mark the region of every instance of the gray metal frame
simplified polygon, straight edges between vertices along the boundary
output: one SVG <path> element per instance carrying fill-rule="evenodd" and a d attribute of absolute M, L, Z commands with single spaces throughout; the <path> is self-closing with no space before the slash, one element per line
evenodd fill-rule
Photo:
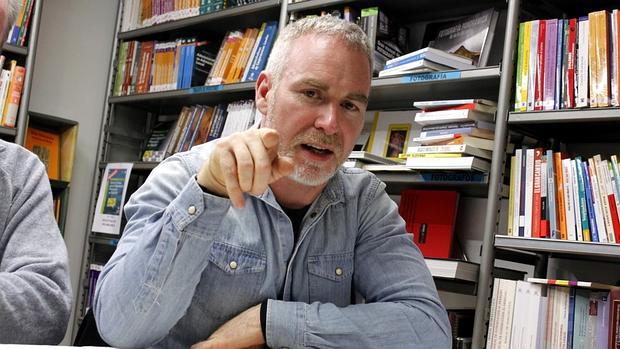
<path fill-rule="evenodd" d="M 29 35 L 28 46 L 28 51 L 25 64 L 26 72 L 18 114 L 17 122 L 16 126 L 17 130 L 15 141 L 16 144 L 24 145 L 27 128 L 29 103 L 34 63 L 38 38 L 38 34 L 40 22 L 42 5 L 42 1 L 35 1 L 32 16 L 32 22 Z"/>

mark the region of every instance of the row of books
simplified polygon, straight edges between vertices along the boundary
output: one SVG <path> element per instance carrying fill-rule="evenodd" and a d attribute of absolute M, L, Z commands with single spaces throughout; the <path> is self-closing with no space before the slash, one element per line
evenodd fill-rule
<path fill-rule="evenodd" d="M 200 15 L 221 10 L 227 8 L 263 1 L 264 0 L 128 0 L 123 2 L 123 9 L 121 23 L 121 31 L 129 31 L 167 22 Z"/>
<path fill-rule="evenodd" d="M 24 80 L 26 72 L 24 66 L 19 66 L 15 60 L 11 60 L 9 63 L 8 69 L 2 69 L 0 73 L 0 126 L 5 127 L 14 128 L 16 124 L 18 111 L 22 93 Z M 4 67 L 5 59 L 5 55 L 0 55 L 0 67 Z"/>
<path fill-rule="evenodd" d="M 544 152 L 542 148 L 517 149 L 511 160 L 511 170 L 508 225 L 508 235 L 515 236 L 548 238 L 577 241 L 585 241 L 609 243 L 620 243 L 620 174 L 616 155 L 611 156 L 610 160 L 602 160 L 600 155 L 596 155 L 591 158 L 582 160 L 579 156 L 573 159 L 567 158 L 564 154 L 550 150 Z"/>
<path fill-rule="evenodd" d="M 337 17 L 358 25 L 367 35 L 370 45 L 373 49 L 373 74 L 378 74 L 385 64 L 386 61 L 402 55 L 407 50 L 408 44 L 408 29 L 397 22 L 395 17 L 378 7 L 359 8 L 347 5 L 330 7 L 316 12 L 310 11 L 306 11 L 302 13 L 292 12 L 289 17 L 289 22 L 292 22 L 305 16 L 326 15 Z"/>
<path fill-rule="evenodd" d="M 256 110 L 253 100 L 245 100 L 224 104 L 220 104 L 214 107 L 199 105 L 183 107 L 178 117 L 171 116 L 172 121 L 165 116 L 161 116 L 160 122 L 154 127 L 143 152 L 142 161 L 157 162 L 161 161 L 168 156 L 178 152 L 189 150 L 192 146 L 200 144 L 244 130 L 252 126 L 260 115 Z"/>
<path fill-rule="evenodd" d="M 587 282 L 530 278 L 526 281 L 519 281 L 496 278 L 494 282 L 486 347 L 495 349 L 532 348 L 567 348 L 598 349 L 617 348 L 620 343 L 620 288 L 609 285 Z"/>
<path fill-rule="evenodd" d="M 17 16 L 16 20 L 14 24 L 10 30 L 6 41 L 7 43 L 19 46 L 24 46 L 27 35 L 28 29 L 32 14 L 32 10 L 34 6 L 35 0 L 22 0 L 21 2 L 20 11 Z"/>
<path fill-rule="evenodd" d="M 248 28 L 244 30 L 236 30 L 230 31 L 225 35 L 216 57 L 214 64 L 207 77 L 205 85 L 216 85 L 232 83 L 244 81 L 255 81 L 260 73 L 264 68 L 277 34 L 278 24 L 274 21 L 264 22 L 260 28 Z"/>
<path fill-rule="evenodd" d="M 115 96 L 188 88 L 192 86 L 204 84 L 208 73 L 213 65 L 217 51 L 217 45 L 208 41 L 197 41 L 194 37 L 172 41 L 159 42 L 153 41 L 123 41 L 119 46 L 115 80 L 113 90 Z"/>
<path fill-rule="evenodd" d="M 619 24 L 620 13 L 616 9 L 610 13 L 604 10 L 590 13 L 586 16 L 568 19 L 548 19 L 536 20 L 520 23 L 519 29 L 514 111 L 554 110 L 574 108 L 620 106 L 620 49 L 619 45 L 620 33 Z"/>
<path fill-rule="evenodd" d="M 460 100 L 414 101 L 414 106 L 422 110 L 415 114 L 414 121 L 422 126 L 419 137 L 415 137 L 413 145 L 407 149 L 406 158 L 406 166 L 415 169 L 473 170 L 482 171 L 489 171 L 494 143 L 494 114 L 496 110 L 496 103 L 485 99 L 465 99 Z"/>

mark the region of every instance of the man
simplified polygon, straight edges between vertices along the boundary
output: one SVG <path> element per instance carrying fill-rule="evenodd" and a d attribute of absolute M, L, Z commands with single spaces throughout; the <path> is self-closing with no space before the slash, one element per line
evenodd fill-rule
<path fill-rule="evenodd" d="M 370 49 L 363 31 L 357 26 L 332 17 L 314 17 L 295 22 L 280 33 L 266 68 L 256 82 L 256 105 L 264 116 L 260 126 L 170 157 L 157 167 L 125 207 L 128 223 L 116 251 L 101 273 L 95 297 L 95 314 L 101 336 L 113 346 L 177 348 L 250 348 L 266 346 L 275 348 L 330 347 L 347 348 L 450 348 L 450 330 L 446 312 L 440 302 L 431 276 L 420 253 L 405 232 L 404 221 L 398 216 L 397 207 L 384 192 L 384 184 L 371 174 L 357 169 L 341 168 L 362 129 L 371 81 Z M 352 304 L 355 292 L 363 296 L 367 304 Z"/>
<path fill-rule="evenodd" d="M 44 166 L 35 155 L 20 146 L 0 140 L 0 343 L 58 344 L 63 339 L 69 320 L 71 304 L 71 292 L 68 271 L 68 259 L 65 245 L 55 220 L 49 180 Z M 0 39 L 4 42 L 8 33 L 16 18 L 21 1 L 17 0 L 0 0 Z"/>

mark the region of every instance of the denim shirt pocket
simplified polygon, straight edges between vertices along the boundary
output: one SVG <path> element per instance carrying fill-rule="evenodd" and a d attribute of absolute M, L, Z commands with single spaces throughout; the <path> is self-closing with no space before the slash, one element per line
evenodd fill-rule
<path fill-rule="evenodd" d="M 214 242 L 211 248 L 209 256 L 209 263 L 198 286 L 195 298 L 204 315 L 218 319 L 224 319 L 229 318 L 254 305 L 260 303 L 259 292 L 265 280 L 266 260 L 265 254 L 243 247 L 221 242 Z"/>
<path fill-rule="evenodd" d="M 345 306 L 351 304 L 351 293 L 353 269 L 353 252 L 346 252 L 348 253 L 308 256 L 309 288 L 309 302 L 327 302 L 332 303 L 338 306 Z"/>

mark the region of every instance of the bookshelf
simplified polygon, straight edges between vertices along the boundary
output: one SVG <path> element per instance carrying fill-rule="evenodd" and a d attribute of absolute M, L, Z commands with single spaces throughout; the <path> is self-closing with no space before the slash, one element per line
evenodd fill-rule
<path fill-rule="evenodd" d="M 26 114 L 28 127 L 32 127 L 41 130 L 59 135 L 59 142 L 58 146 L 59 158 L 59 173 L 57 179 L 50 179 L 53 200 L 57 206 L 56 217 L 61 233 L 64 234 L 68 211 L 68 201 L 77 141 L 78 123 L 75 121 L 60 117 L 31 111 Z"/>
<path fill-rule="evenodd" d="M 506 231 L 500 229 L 500 215 L 499 204 L 502 199 L 497 190 L 498 186 L 511 176 L 505 163 L 510 160 L 500 150 L 505 148 L 505 144 L 496 141 L 493 157 L 493 164 L 489 179 L 489 190 L 482 251 L 482 259 L 478 281 L 479 289 L 472 347 L 485 347 L 488 310 L 480 311 L 490 304 L 492 277 L 499 277 L 491 271 L 496 259 L 513 261 L 535 265 L 534 274 L 545 279 L 550 271 L 548 262 L 551 258 L 575 260 L 581 262 L 600 262 L 616 265 L 620 254 L 620 244 L 509 236 Z M 515 112 L 512 105 L 504 105 L 499 109 L 496 127 L 496 139 L 506 140 L 509 133 L 515 132 L 529 136 L 551 145 L 543 148 L 569 153 L 571 158 L 575 155 L 580 155 L 585 158 L 600 153 L 606 155 L 617 154 L 620 109 L 615 107 L 568 109 L 537 111 Z M 573 18 L 586 15 L 590 12 L 618 8 L 617 4 L 604 1 L 588 2 L 587 7 L 581 7 L 579 2 L 571 1 L 567 2 L 543 1 L 535 7 L 530 3 L 514 0 L 509 2 L 509 11 L 504 50 L 504 69 L 500 86 L 500 94 L 507 94 L 506 102 L 510 102 L 514 92 L 514 73 L 516 64 L 518 24 L 531 19 L 562 18 Z M 596 278 L 598 273 L 594 272 L 592 277 Z M 589 281 L 602 281 L 594 279 Z"/>
<path fill-rule="evenodd" d="M 29 107 L 30 93 L 32 81 L 32 74 L 34 67 L 34 61 L 35 61 L 39 27 L 41 15 L 42 1 L 34 1 L 31 18 L 30 27 L 28 30 L 28 38 L 27 45 L 23 47 L 10 44 L 3 44 L 2 49 L 4 54 L 14 54 L 15 58 L 7 57 L 7 59 L 15 59 L 25 67 L 26 71 L 19 108 L 15 130 L 16 130 L 13 141 L 18 144 L 23 145 L 25 140 Z"/>
<path fill-rule="evenodd" d="M 425 22 L 435 19 L 461 16 L 496 6 L 506 13 L 506 2 L 485 0 L 468 2 L 449 0 L 438 5 L 436 1 L 426 0 L 417 2 L 353 0 L 309 0 L 290 4 L 286 1 L 269 0 L 125 32 L 116 32 L 108 82 L 108 92 L 99 144 L 97 174 L 91 193 L 91 204 L 84 256 L 81 265 L 81 279 L 78 300 L 78 315 L 73 325 L 76 330 L 82 315 L 86 314 L 86 302 L 88 295 L 88 270 L 91 263 L 104 263 L 113 251 L 120 237 L 93 233 L 90 226 L 99 189 L 100 178 L 108 162 L 133 162 L 132 181 L 127 198 L 158 163 L 139 161 L 141 147 L 158 115 L 178 112 L 182 106 L 197 104 L 211 105 L 247 98 L 254 98 L 254 82 L 244 82 L 224 85 L 191 87 L 186 89 L 119 96 L 112 95 L 119 43 L 128 40 L 167 40 L 191 35 L 199 31 L 221 37 L 227 29 L 259 24 L 266 20 L 278 20 L 281 26 L 286 23 L 291 13 L 309 11 L 331 6 L 356 4 L 360 7 L 385 6 L 395 12 L 405 14 L 403 20 Z M 439 74 L 406 74 L 401 76 L 373 79 L 368 110 L 412 109 L 413 100 L 484 98 L 498 101 L 498 115 L 506 115 L 510 101 L 510 95 L 512 70 L 500 65 L 498 61 L 487 67 Z M 492 197 L 503 194 L 502 186 L 495 192 L 491 191 L 492 183 L 498 183 L 497 175 L 502 167 L 505 144 L 500 136 L 496 140 L 493 163 L 499 165 L 480 183 L 418 180 L 412 173 L 376 172 L 380 179 L 384 181 L 390 194 L 398 194 L 404 188 L 443 189 L 458 190 L 462 195 L 479 198 Z M 482 309 L 486 309 L 487 294 L 480 292 L 479 269 L 483 275 L 485 267 L 481 266 L 475 270 L 475 276 L 447 278 L 437 277 L 436 281 L 439 288 L 474 295 L 479 299 L 484 298 Z M 516 5 L 508 0 L 507 16 L 509 25 L 516 21 Z M 117 20 L 117 28 L 121 27 L 122 7 L 121 3 Z M 503 48 L 503 58 L 510 57 L 509 51 L 515 47 Z M 503 33 L 497 28 L 494 40 L 503 39 Z M 496 129 L 506 128 L 499 119 Z M 414 42 L 423 38 L 410 38 Z M 418 28 L 412 25 L 409 30 Z"/>

